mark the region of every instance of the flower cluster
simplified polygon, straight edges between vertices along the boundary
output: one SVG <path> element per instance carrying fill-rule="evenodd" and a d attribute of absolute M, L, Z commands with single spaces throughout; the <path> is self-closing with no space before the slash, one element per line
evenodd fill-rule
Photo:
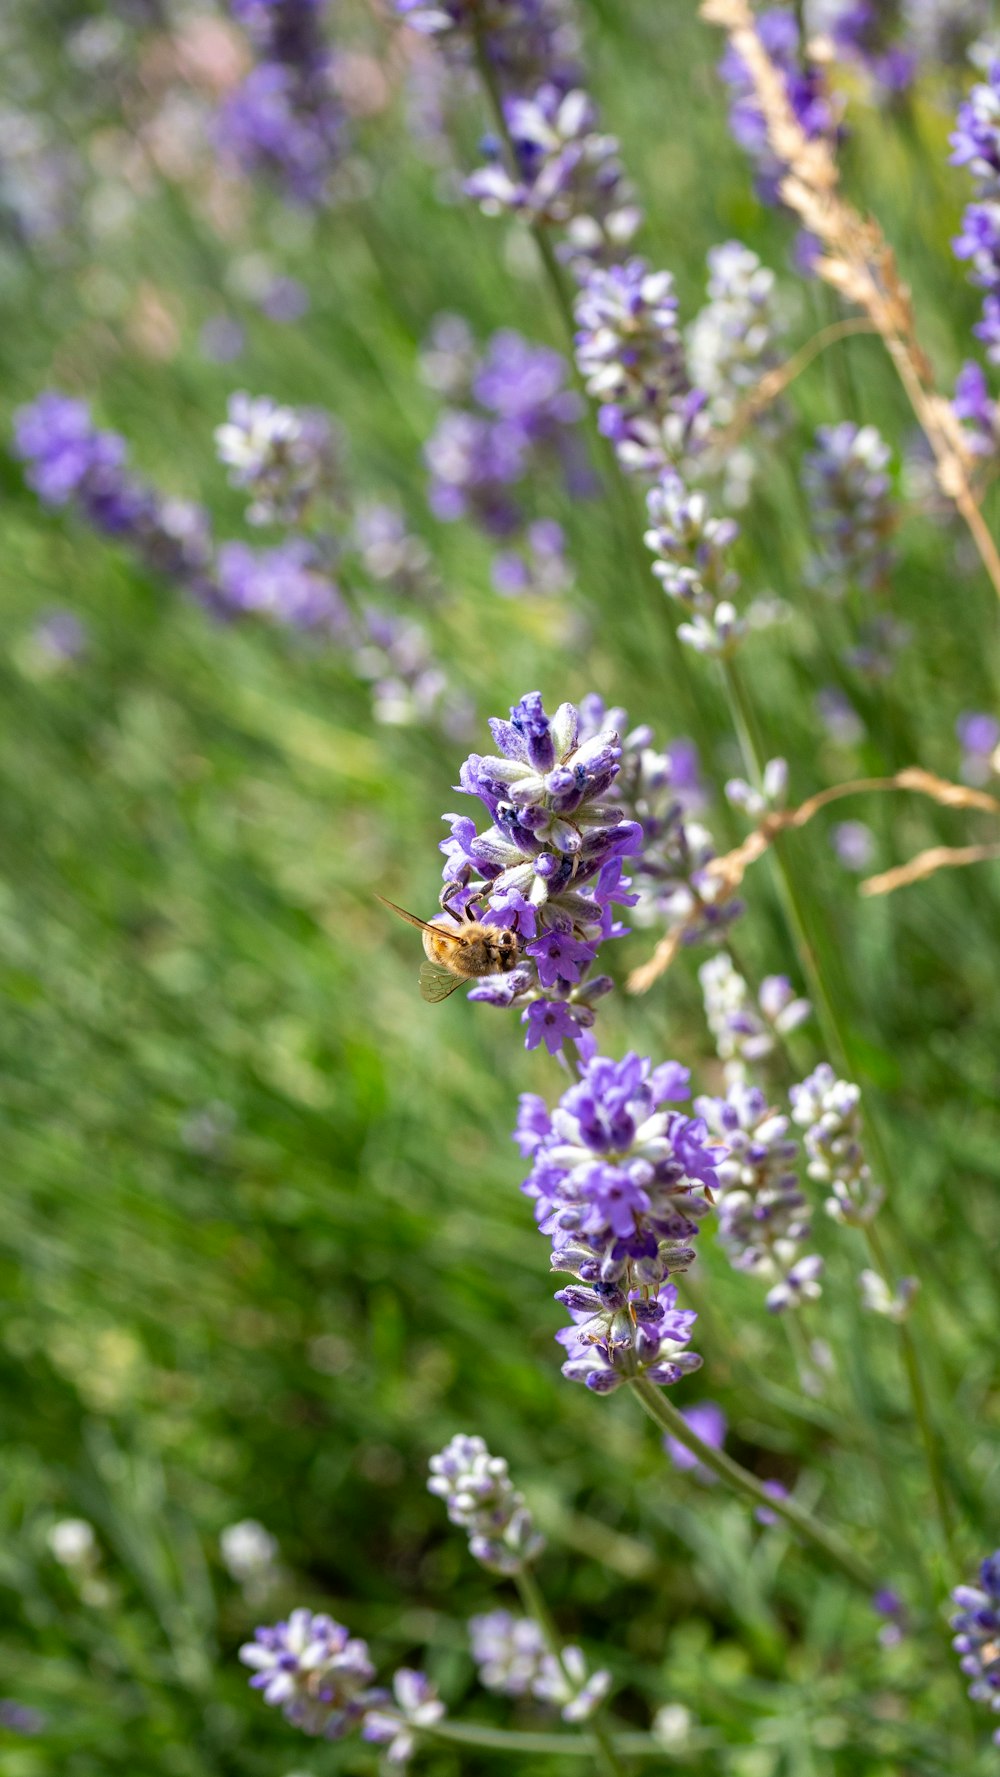
<path fill-rule="evenodd" d="M 515 1139 L 532 1169 L 522 1188 L 533 1201 L 539 1227 L 552 1241 L 552 1269 L 571 1273 L 579 1282 L 556 1293 L 569 1310 L 574 1324 L 556 1336 L 567 1349 L 562 1373 L 603 1394 L 638 1375 L 666 1385 L 699 1365 L 700 1359 L 685 1350 L 695 1315 L 676 1309 L 676 1291 L 668 1276 L 693 1262 L 692 1240 L 707 1206 L 704 1195 L 716 1185 L 720 1151 L 709 1139 L 705 1122 L 665 1107 L 689 1097 L 687 1070 L 672 1062 L 658 1068 L 633 1053 L 618 1062 L 592 1054 L 580 1064 L 580 1079 L 564 1093 L 553 1113 L 536 1094 L 522 1095 Z"/>
<path fill-rule="evenodd" d="M 952 1645 L 960 1657 L 961 1670 L 971 1681 L 968 1694 L 974 1701 L 987 1703 L 994 1712 L 1000 1713 L 1000 1549 L 981 1562 L 978 1586 L 958 1586 L 951 1595 L 958 1611 L 950 1619 L 952 1629 L 956 1631 Z M 992 1738 L 1000 1746 L 1000 1728 Z"/>
<path fill-rule="evenodd" d="M 245 1519 L 226 1526 L 220 1536 L 220 1552 L 224 1565 L 233 1579 L 250 1591 L 265 1589 L 267 1581 L 274 1578 L 277 1570 L 279 1546 L 275 1537 L 257 1520 Z"/>
<path fill-rule="evenodd" d="M 320 205 L 328 194 L 331 174 L 344 150 L 344 120 L 332 84 L 332 55 L 321 34 L 324 0 L 231 0 L 232 10 L 251 38 L 258 61 L 239 88 L 227 99 L 217 119 L 220 144 L 246 173 L 271 176 L 291 200 L 310 206 Z"/>
<path fill-rule="evenodd" d="M 510 597 L 526 591 L 560 591 L 568 578 L 562 529 L 549 519 L 530 521 L 522 495 L 546 463 L 555 458 L 574 493 L 589 492 L 589 473 L 584 470 L 575 428 L 583 410 L 579 395 L 567 386 L 568 367 L 564 357 L 550 348 L 533 344 L 511 328 L 494 333 L 481 357 L 476 356 L 470 333 L 458 317 L 439 317 L 422 361 L 425 378 L 456 402 L 444 409 L 423 451 L 430 476 L 429 503 L 435 516 L 447 522 L 468 517 L 491 539 L 507 546 L 494 557 L 493 572 L 497 590 Z"/>
<path fill-rule="evenodd" d="M 952 406 L 952 411 L 961 428 L 964 441 L 970 456 L 974 458 L 985 458 L 994 456 L 1000 444 L 1000 415 L 997 404 L 989 393 L 984 372 L 975 361 L 966 361 L 957 376 Z"/>
<path fill-rule="evenodd" d="M 500 1608 L 469 1619 L 470 1640 L 481 1683 L 489 1690 L 511 1697 L 529 1697 L 558 1706 L 563 1719 L 568 1722 L 585 1721 L 605 1698 L 612 1678 L 605 1669 L 589 1673 L 581 1648 L 571 1645 L 562 1648 L 558 1658 L 548 1650 L 540 1628 L 532 1619 L 519 1618 Z"/>
<path fill-rule="evenodd" d="M 749 1070 L 773 1054 L 778 1040 L 798 1028 L 811 1014 L 811 1002 L 796 995 L 791 983 L 784 976 L 768 976 L 761 982 L 756 1005 L 745 982 L 727 953 L 723 952 L 703 963 L 699 971 L 706 1016 L 720 1060 L 724 1061 L 727 1084 L 744 1081 Z"/>
<path fill-rule="evenodd" d="M 251 524 L 296 523 L 302 516 L 311 498 L 329 482 L 332 468 L 332 432 L 327 416 L 319 410 L 296 409 L 279 405 L 270 398 L 237 393 L 229 398 L 227 422 L 216 429 L 215 438 L 220 461 L 230 469 L 230 484 L 252 495 L 246 518 Z"/>
<path fill-rule="evenodd" d="M 739 616 L 732 599 L 740 584 L 738 573 L 729 565 L 728 552 L 740 532 L 734 519 L 713 517 L 705 493 L 690 490 L 676 473 L 668 472 L 647 495 L 647 511 L 651 523 L 644 540 L 656 558 L 652 569 L 667 594 L 691 614 L 678 628 L 679 637 L 702 654 L 724 659 L 734 651 L 747 633 L 747 620 Z"/>
<path fill-rule="evenodd" d="M 348 1630 L 327 1616 L 302 1608 L 294 1610 L 287 1621 L 256 1629 L 254 1641 L 240 1647 L 240 1660 L 255 1671 L 250 1685 L 262 1691 L 265 1703 L 280 1708 L 288 1721 L 310 1735 L 339 1740 L 359 1725 L 375 1695 L 370 1688 L 375 1675 L 365 1641 L 350 1637 Z"/>
<path fill-rule="evenodd" d="M 987 712 L 964 712 L 956 723 L 956 732 L 962 751 L 960 774 L 964 782 L 979 786 L 986 785 L 1000 766 L 1000 720 Z"/>
<path fill-rule="evenodd" d="M 352 608 L 330 573 L 329 551 L 295 533 L 268 550 L 234 541 L 215 546 L 206 512 L 186 501 L 161 495 L 129 471 L 125 441 L 117 434 L 98 430 L 85 403 L 50 390 L 15 415 L 15 450 L 27 465 L 26 480 L 48 506 L 71 505 L 95 530 L 128 544 L 145 566 L 192 593 L 215 617 L 252 616 L 336 643 L 355 675 L 372 686 L 375 719 L 393 724 L 436 718 L 449 733 L 464 734 L 468 726 L 466 705 L 450 688 L 445 673 L 432 656 L 425 631 L 409 612 L 404 617 L 354 598 Z M 255 493 L 251 516 L 288 520 L 327 474 L 333 431 L 324 415 L 283 410 L 265 398 L 257 402 L 236 396 L 229 425 L 222 428 L 225 457 L 237 468 L 237 479 Z M 366 579 L 411 596 L 416 583 L 400 554 L 403 543 L 396 525 L 393 557 L 374 561 L 370 536 L 359 535 L 341 551 L 349 573 L 361 586 Z"/>
<path fill-rule="evenodd" d="M 458 1434 L 430 1462 L 429 1491 L 446 1502 L 449 1520 L 468 1533 L 470 1552 L 474 1558 L 495 1572 L 508 1575 L 518 1573 L 540 1553 L 545 1544 L 520 1493 L 511 1482 L 506 1459 L 492 1456 L 482 1437 Z"/>
<path fill-rule="evenodd" d="M 463 63 L 474 59 L 478 48 L 485 55 L 502 92 L 530 91 L 544 80 L 564 90 L 575 83 L 577 75 L 578 31 L 564 0 L 395 0 L 395 9 L 402 19 L 416 31 L 439 40 L 447 52 Z"/>
<path fill-rule="evenodd" d="M 810 31 L 823 34 L 839 58 L 861 70 L 876 87 L 887 93 L 897 93 L 905 90 L 912 84 L 917 68 L 917 54 L 901 40 L 902 20 L 899 7 L 888 0 L 823 0 L 813 0 L 806 12 Z"/>
<path fill-rule="evenodd" d="M 393 1676 L 392 1695 L 368 1708 L 361 1724 L 361 1737 L 368 1742 L 384 1746 L 386 1762 L 393 1767 L 405 1766 L 415 1752 L 419 1731 L 433 1727 L 445 1715 L 445 1708 L 425 1674 L 410 1668 L 399 1668 Z"/>
<path fill-rule="evenodd" d="M 831 135 L 835 128 L 835 117 L 821 72 L 802 58 L 798 24 L 792 11 L 774 8 L 756 15 L 755 27 L 768 56 L 783 79 L 786 97 L 798 124 L 810 140 Z M 719 65 L 719 73 L 731 93 L 729 120 L 732 135 L 754 164 L 758 192 L 764 202 L 776 205 L 787 169 L 770 144 L 766 122 L 758 104 L 752 80 L 745 63 L 734 48 L 728 48 Z"/>
<path fill-rule="evenodd" d="M 875 427 L 847 422 L 817 428 L 814 450 L 806 455 L 801 476 L 821 549 L 811 565 L 810 579 L 829 596 L 840 599 L 854 586 L 867 591 L 883 589 L 891 566 L 890 540 L 898 523 L 887 466 L 892 452 Z"/>
<path fill-rule="evenodd" d="M 689 742 L 676 742 L 662 750 L 655 746 L 652 730 L 644 725 L 629 731 L 626 711 L 609 708 L 593 693 L 580 701 L 581 735 L 585 739 L 609 726 L 622 735 L 620 770 L 608 794 L 627 819 L 635 823 L 641 836 L 638 848 L 629 858 L 630 882 L 637 899 L 631 916 L 637 925 L 649 927 L 663 922 L 687 945 L 717 941 L 743 910 L 743 903 L 727 892 L 720 880 L 707 870 L 716 853 L 711 833 L 696 816 L 705 804 L 699 781 L 697 753 Z"/>
<path fill-rule="evenodd" d="M 789 1119 L 771 1108 L 761 1088 L 738 1081 L 731 1085 L 725 1098 L 698 1097 L 694 1106 L 712 1134 L 725 1143 L 727 1153 L 718 1165 L 720 1239 L 735 1269 L 749 1272 L 770 1286 L 765 1305 L 775 1313 L 819 1296 L 823 1262 L 816 1255 L 803 1255 L 803 1248 L 812 1233 L 809 1213 L 796 1170 L 798 1150 L 796 1140 L 789 1138 Z"/>
<path fill-rule="evenodd" d="M 589 269 L 575 304 L 577 364 L 589 392 L 599 404 L 599 423 L 602 433 L 611 439 L 626 471 L 657 474 L 697 450 L 700 439 L 698 420 L 705 402 L 689 383 L 672 274 L 653 270 L 638 256 L 621 264 Z"/>
<path fill-rule="evenodd" d="M 341 593 L 327 572 L 314 545 L 304 538 L 294 537 L 271 548 L 258 550 L 243 542 L 226 542 L 219 547 L 216 564 L 217 586 L 226 611 L 260 616 L 276 623 L 310 631 L 323 631 L 345 639 L 350 629 L 350 620 Z"/>
<path fill-rule="evenodd" d="M 806 1131 L 803 1138 L 809 1161 L 807 1169 L 809 1177 L 831 1188 L 826 1204 L 827 1211 L 839 1222 L 863 1225 L 875 1217 L 883 1196 L 874 1182 L 863 1149 L 859 1107 L 860 1087 L 838 1079 L 829 1063 L 821 1063 L 805 1081 L 789 1088 L 793 1119 Z"/>
<path fill-rule="evenodd" d="M 712 422 L 723 427 L 732 420 L 741 402 L 779 360 L 785 321 L 778 299 L 775 273 L 763 265 L 758 255 L 740 241 L 729 241 L 709 250 L 708 300 L 693 320 L 687 332 L 687 350 L 692 380 L 708 399 Z"/>
<path fill-rule="evenodd" d="M 704 1400 L 682 1411 L 681 1416 L 692 1432 L 713 1450 L 721 1450 L 724 1446 L 727 1424 L 726 1416 L 722 1408 L 714 1401 Z M 682 1442 L 671 1434 L 665 1434 L 662 1446 L 676 1469 L 691 1474 L 704 1485 L 715 1485 L 718 1477 Z"/>
<path fill-rule="evenodd" d="M 467 179 L 465 189 L 488 215 L 512 214 L 559 235 L 558 256 L 582 272 L 591 264 L 610 261 L 630 242 L 642 219 L 622 166 L 617 138 L 599 131 L 597 109 L 588 94 L 577 87 L 568 92 L 547 81 L 529 95 L 512 95 L 504 100 L 505 142 L 495 141 L 489 148 L 489 159 Z"/>
<path fill-rule="evenodd" d="M 44 504 L 55 507 L 73 505 L 95 530 L 128 543 L 148 567 L 178 581 L 216 611 L 225 600 L 212 576 L 212 542 L 208 516 L 202 509 L 179 499 L 164 498 L 128 471 L 126 442 L 119 435 L 96 428 L 86 402 L 49 390 L 15 414 L 15 452 L 27 464 L 26 479 Z"/>
<path fill-rule="evenodd" d="M 952 164 L 967 167 L 975 182 L 976 198 L 964 211 L 961 233 L 952 244 L 957 257 L 970 261 L 972 282 L 984 290 L 983 317 L 973 330 L 986 346 L 988 359 L 994 363 L 1000 362 L 1000 60 L 989 65 L 986 81 L 976 84 L 958 113 L 952 138 Z"/>
<path fill-rule="evenodd" d="M 621 862 L 641 845 L 641 831 L 608 802 L 606 794 L 618 773 L 621 749 L 617 733 L 609 728 L 582 740 L 579 710 L 567 702 L 549 718 L 536 691 L 513 706 L 509 720 L 493 719 L 490 724 L 499 753 L 492 756 L 470 755 L 461 768 L 460 789 L 481 799 L 494 824 L 480 834 L 470 816 L 447 814 L 452 836 L 442 843 L 446 899 L 452 908 L 487 901 L 483 922 L 513 928 L 522 944 L 521 962 L 511 974 L 481 980 L 469 997 L 522 1008 L 529 1048 L 542 1042 L 555 1054 L 567 1038 L 577 1042 L 593 1020 L 592 1002 L 610 987 L 607 977 L 586 980 L 602 939 L 621 935 L 613 913 L 614 903 L 628 900 Z"/>

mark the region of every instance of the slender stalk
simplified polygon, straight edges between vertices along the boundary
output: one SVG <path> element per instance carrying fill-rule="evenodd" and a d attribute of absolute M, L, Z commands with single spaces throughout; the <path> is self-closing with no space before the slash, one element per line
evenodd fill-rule
<path fill-rule="evenodd" d="M 550 1734 L 506 1730 L 476 1723 L 445 1720 L 438 1724 L 420 1730 L 421 1736 L 431 1741 L 525 1755 L 531 1754 L 561 1756 L 593 1757 L 599 1752 L 599 1743 L 593 1734 Z M 612 1743 L 617 1750 L 632 1757 L 664 1759 L 663 1747 L 650 1735 L 635 1732 L 617 1736 Z"/>
<path fill-rule="evenodd" d="M 938 1439 L 931 1418 L 926 1389 L 911 1329 L 905 1321 L 899 1324 L 901 1349 L 915 1415 L 924 1447 L 933 1491 L 944 1540 L 952 1570 L 958 1572 L 959 1564 L 954 1538 L 954 1526 L 950 1499 L 945 1484 Z M 880 1233 L 874 1223 L 867 1223 L 864 1231 L 873 1262 L 883 1277 L 888 1280 L 887 1264 Z"/>
<path fill-rule="evenodd" d="M 515 1584 L 525 1610 L 536 1622 L 546 1643 L 547 1650 L 558 1665 L 570 1690 L 575 1690 L 577 1686 L 565 1663 L 561 1638 L 533 1572 L 526 1565 L 514 1575 Z M 597 1763 L 612 1777 L 624 1777 L 624 1769 L 616 1754 L 614 1744 L 605 1724 L 595 1715 L 590 1725 L 598 1756 Z"/>
<path fill-rule="evenodd" d="M 799 884 L 782 834 L 777 836 L 772 847 L 777 885 L 793 940 L 818 1013 L 824 1041 L 835 1068 L 847 1078 L 853 1075 L 844 1030 L 824 973 L 811 940 Z M 900 1344 L 911 1404 L 923 1448 L 945 1548 L 953 1558 L 953 1529 L 937 1434 L 932 1421 L 916 1348 L 908 1327 L 899 1322 Z M 723 662 L 724 683 L 747 772 L 759 783 L 763 764 L 752 711 L 742 679 L 732 659 Z M 892 1175 L 881 1133 L 861 1085 L 861 1109 L 867 1148 L 874 1171 L 889 1199 L 892 1195 Z M 881 1239 L 870 1220 L 862 1228 L 873 1266 L 891 1289 L 892 1278 Z"/>
<path fill-rule="evenodd" d="M 723 1452 L 705 1443 L 690 1427 L 682 1415 L 664 1396 L 661 1390 L 643 1378 L 629 1383 L 645 1410 L 658 1426 L 684 1445 L 734 1491 L 749 1499 L 755 1504 L 783 1518 L 835 1566 L 870 1595 L 876 1590 L 879 1582 L 867 1565 L 837 1533 L 827 1528 L 795 1500 L 776 1497 L 751 1473 Z"/>

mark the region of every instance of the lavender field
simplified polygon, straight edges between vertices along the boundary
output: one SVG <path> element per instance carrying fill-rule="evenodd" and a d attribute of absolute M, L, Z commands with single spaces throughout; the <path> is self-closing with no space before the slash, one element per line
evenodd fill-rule
<path fill-rule="evenodd" d="M 1000 404 L 1000 7 L 978 0 L 202 0 L 8 0 L 0 15 L 0 471 L 2 494 L 0 988 L 6 1210 L 0 1223 L 0 1777 L 332 1777 L 339 1772 L 546 1777 L 989 1777 L 1000 1757 L 1000 993 Z"/>

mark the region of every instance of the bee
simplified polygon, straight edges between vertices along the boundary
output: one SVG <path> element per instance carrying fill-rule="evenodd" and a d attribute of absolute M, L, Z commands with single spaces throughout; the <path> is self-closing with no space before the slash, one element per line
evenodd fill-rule
<path fill-rule="evenodd" d="M 442 1001 L 461 985 L 482 977 L 506 973 L 517 965 L 520 949 L 518 934 L 511 929 L 486 926 L 467 907 L 463 918 L 446 908 L 442 919 L 430 924 L 379 895 L 377 899 L 400 917 L 421 931 L 426 959 L 420 968 L 419 985 L 422 998 L 431 1003 Z"/>

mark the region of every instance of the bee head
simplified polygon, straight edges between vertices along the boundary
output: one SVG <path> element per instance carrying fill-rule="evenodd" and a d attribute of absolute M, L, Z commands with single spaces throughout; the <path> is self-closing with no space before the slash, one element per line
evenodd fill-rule
<path fill-rule="evenodd" d="M 511 929 L 503 928 L 496 933 L 496 952 L 501 969 L 505 972 L 514 968 L 518 959 L 518 942 L 517 935 Z"/>

